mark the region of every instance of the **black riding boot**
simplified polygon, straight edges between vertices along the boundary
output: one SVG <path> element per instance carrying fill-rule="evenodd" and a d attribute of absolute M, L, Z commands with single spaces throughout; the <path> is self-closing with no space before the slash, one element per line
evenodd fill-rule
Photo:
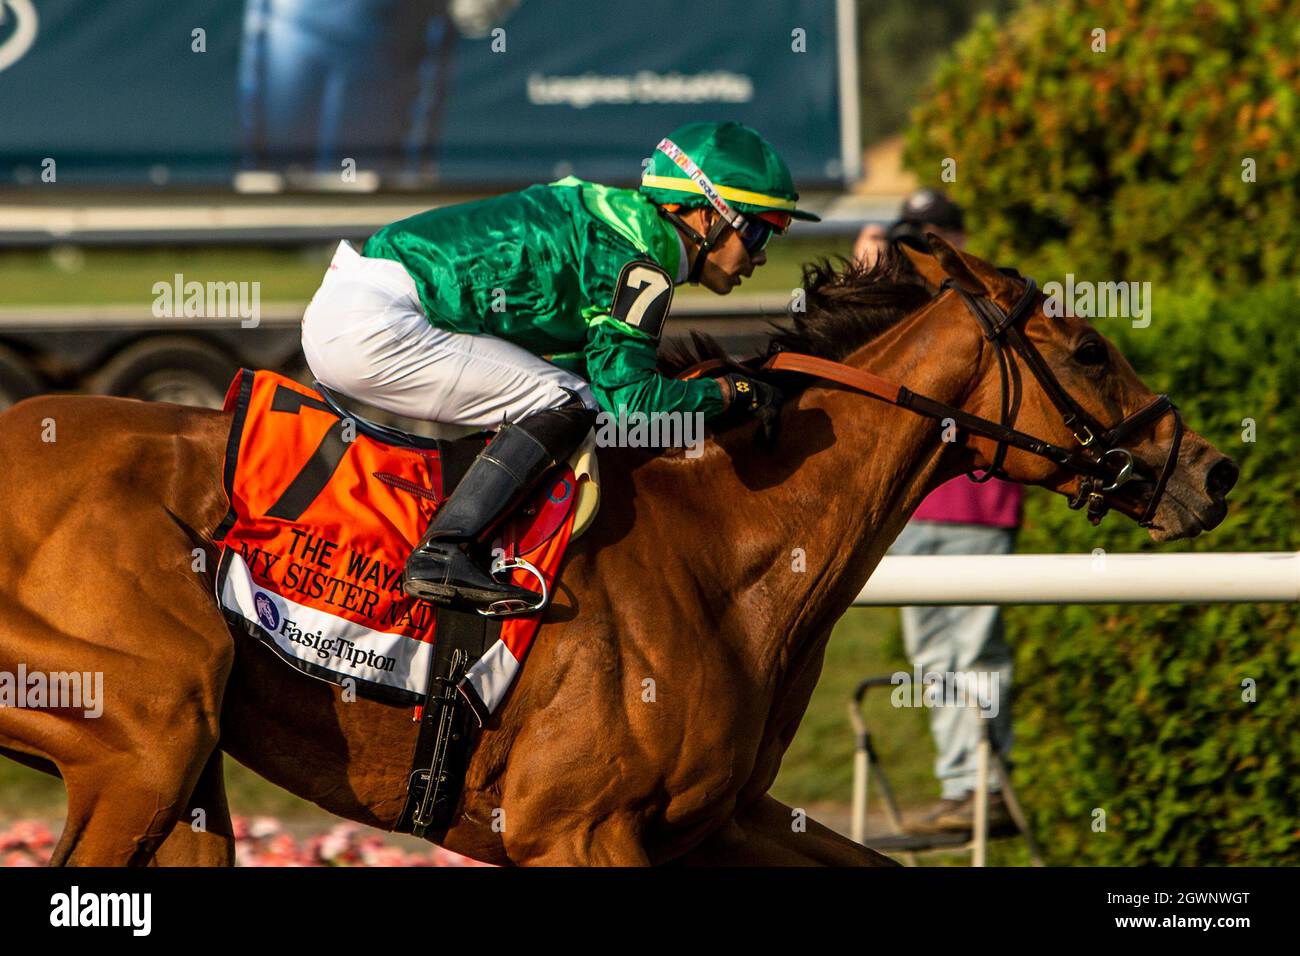
<path fill-rule="evenodd" d="M 483 540 L 501 519 L 509 515 L 555 466 L 565 461 L 579 445 L 594 423 L 594 413 L 576 400 L 553 410 L 539 412 L 502 427 L 488 446 L 476 458 L 450 497 L 445 501 L 406 564 L 403 585 L 406 594 L 438 604 L 468 609 L 485 609 L 499 601 L 522 602 L 514 608 L 537 605 L 542 595 L 508 582 L 497 581 L 462 548 Z"/>

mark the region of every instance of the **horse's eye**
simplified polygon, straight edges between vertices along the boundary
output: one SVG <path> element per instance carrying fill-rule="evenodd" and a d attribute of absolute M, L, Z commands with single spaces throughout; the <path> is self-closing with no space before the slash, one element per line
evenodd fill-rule
<path fill-rule="evenodd" d="M 1102 342 L 1091 340 L 1082 344 L 1076 350 L 1073 357 L 1076 362 L 1085 366 L 1101 366 L 1107 361 L 1108 356 L 1106 348 Z"/>

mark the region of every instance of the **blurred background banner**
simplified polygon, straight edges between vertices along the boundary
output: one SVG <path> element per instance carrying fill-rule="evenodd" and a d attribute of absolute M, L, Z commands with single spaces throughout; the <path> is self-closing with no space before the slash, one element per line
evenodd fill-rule
<path fill-rule="evenodd" d="M 759 128 L 782 151 L 800 185 L 838 184 L 857 167 L 857 87 L 837 48 L 837 0 L 802 0 L 767 6 L 732 0 L 701 5 L 691 0 L 608 0 L 599 4 L 557 5 L 536 0 L 250 0 L 236 2 L 125 0 L 0 0 L 0 166 L 18 183 L 38 181 L 43 157 L 57 157 L 59 181 L 72 185 L 165 185 L 338 188 L 340 184 L 390 188 L 509 186 L 574 174 L 595 180 L 634 182 L 637 164 L 667 130 L 694 119 L 733 118 Z"/>

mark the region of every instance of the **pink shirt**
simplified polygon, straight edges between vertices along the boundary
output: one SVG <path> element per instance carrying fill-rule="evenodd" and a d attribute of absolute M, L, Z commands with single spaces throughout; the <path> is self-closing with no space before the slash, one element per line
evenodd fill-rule
<path fill-rule="evenodd" d="M 1015 528 L 1021 526 L 1023 491 L 1021 486 L 997 479 L 982 484 L 973 482 L 963 474 L 936 488 L 921 504 L 913 516 L 913 520 L 968 524 L 1007 528 Z"/>

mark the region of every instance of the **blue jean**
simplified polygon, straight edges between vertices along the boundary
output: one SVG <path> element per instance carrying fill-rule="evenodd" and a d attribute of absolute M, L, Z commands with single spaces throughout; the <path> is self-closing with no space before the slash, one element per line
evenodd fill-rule
<path fill-rule="evenodd" d="M 903 639 L 910 663 L 924 672 L 985 672 L 998 674 L 999 706 L 995 717 L 983 717 L 977 708 L 937 706 L 930 709 L 930 725 L 936 751 L 935 772 L 945 798 L 960 798 L 975 788 L 976 755 L 984 721 L 989 721 L 993 744 L 1002 755 L 1008 755 L 1012 741 L 1010 697 L 1012 674 L 1012 652 L 1004 637 L 1000 609 L 996 606 L 902 607 Z M 903 530 L 888 553 L 898 555 L 1005 554 L 1013 549 L 1015 532 L 1011 529 L 913 520 Z M 990 790 L 1000 789 L 996 778 L 990 778 Z"/>
<path fill-rule="evenodd" d="M 360 170 L 420 172 L 420 164 L 430 162 L 437 146 L 438 120 L 446 88 L 454 33 L 446 14 L 447 0 L 247 0 L 239 64 L 239 93 L 244 169 L 280 169 L 297 164 L 319 173 L 340 173 L 342 159 L 353 158 Z"/>

